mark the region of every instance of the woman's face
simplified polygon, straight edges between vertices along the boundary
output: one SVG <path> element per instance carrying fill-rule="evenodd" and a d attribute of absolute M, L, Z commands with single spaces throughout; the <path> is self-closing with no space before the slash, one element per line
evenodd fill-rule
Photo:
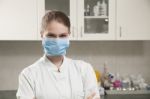
<path fill-rule="evenodd" d="M 45 32 L 41 34 L 42 39 L 43 37 L 54 38 L 65 38 L 69 37 L 70 32 L 69 31 L 68 27 L 65 26 L 65 25 L 54 20 L 55 21 L 51 21 L 48 25 L 45 31 L 43 31 Z"/>

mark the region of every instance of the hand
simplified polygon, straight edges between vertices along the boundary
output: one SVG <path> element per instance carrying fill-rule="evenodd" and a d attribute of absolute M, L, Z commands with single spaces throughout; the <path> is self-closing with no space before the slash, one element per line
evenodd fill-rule
<path fill-rule="evenodd" d="M 95 92 L 93 93 L 88 97 L 86 98 L 89 99 L 93 99 L 95 97 L 96 93 Z M 95 99 L 100 99 L 100 97 L 96 97 Z"/>

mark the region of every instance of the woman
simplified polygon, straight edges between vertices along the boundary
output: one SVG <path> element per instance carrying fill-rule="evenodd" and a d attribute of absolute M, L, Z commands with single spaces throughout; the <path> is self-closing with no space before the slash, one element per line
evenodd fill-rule
<path fill-rule="evenodd" d="M 41 33 L 43 49 L 44 49 L 44 56 L 30 66 L 26 68 L 20 73 L 19 78 L 19 87 L 16 95 L 18 99 L 100 99 L 100 97 L 96 81 L 96 79 L 93 68 L 92 69 L 91 65 L 83 61 L 77 60 L 73 60 L 66 57 L 66 50 L 68 49 L 69 45 L 70 25 L 70 21 L 68 17 L 63 13 L 59 11 L 50 11 L 45 14 L 45 15 L 42 20 Z"/>

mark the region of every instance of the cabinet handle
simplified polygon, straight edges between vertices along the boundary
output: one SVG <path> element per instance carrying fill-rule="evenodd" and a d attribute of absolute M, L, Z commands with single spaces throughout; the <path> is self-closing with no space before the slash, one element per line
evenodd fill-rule
<path fill-rule="evenodd" d="M 83 37 L 83 27 L 81 25 L 81 31 L 80 29 L 81 33 L 80 31 L 81 37 Z"/>
<path fill-rule="evenodd" d="M 122 37 L 122 27 L 120 25 L 120 37 Z"/>
<path fill-rule="evenodd" d="M 74 26 L 72 26 L 72 37 L 74 37 Z"/>

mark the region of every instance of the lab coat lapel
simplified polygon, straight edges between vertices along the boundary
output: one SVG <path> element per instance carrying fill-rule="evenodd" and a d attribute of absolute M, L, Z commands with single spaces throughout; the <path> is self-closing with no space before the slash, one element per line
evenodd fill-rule
<path fill-rule="evenodd" d="M 82 78 L 78 72 L 77 71 L 77 67 L 75 65 L 77 64 L 75 62 L 71 62 L 68 71 L 69 69 L 69 74 L 70 78 L 69 76 L 70 80 L 71 90 L 72 95 L 71 96 L 72 98 L 70 99 L 82 99 L 77 96 L 79 95 L 77 94 L 82 94 L 82 91 L 79 89 L 83 89 L 81 88 L 82 86 Z M 83 99 L 85 98 L 81 98 Z"/>
<path fill-rule="evenodd" d="M 75 98 L 75 93 L 74 95 L 76 88 L 76 84 L 75 86 L 76 81 L 75 76 L 75 72 L 74 68 L 70 68 L 73 66 L 69 66 L 69 70 L 68 68 L 69 72 L 68 70 L 69 74 L 70 78 L 69 76 L 70 80 L 71 92 L 71 99 L 75 99 L 74 96 Z"/>

